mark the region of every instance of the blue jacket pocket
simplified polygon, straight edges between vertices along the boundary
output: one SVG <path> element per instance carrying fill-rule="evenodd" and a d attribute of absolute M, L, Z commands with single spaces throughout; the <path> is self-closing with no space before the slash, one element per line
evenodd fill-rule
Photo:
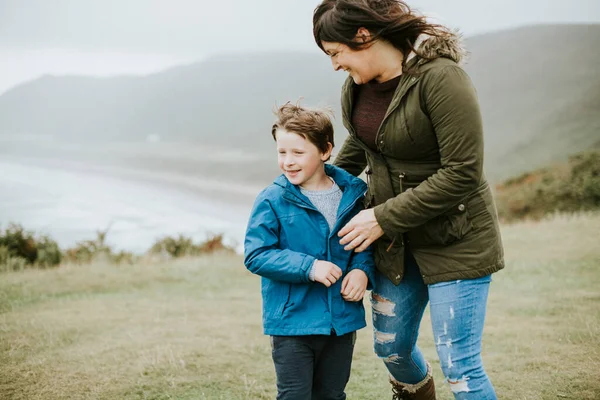
<path fill-rule="evenodd" d="M 285 306 L 288 303 L 290 294 L 290 284 L 288 283 L 274 281 L 264 278 L 262 287 L 263 305 L 264 318 L 277 318 L 282 314 Z"/>

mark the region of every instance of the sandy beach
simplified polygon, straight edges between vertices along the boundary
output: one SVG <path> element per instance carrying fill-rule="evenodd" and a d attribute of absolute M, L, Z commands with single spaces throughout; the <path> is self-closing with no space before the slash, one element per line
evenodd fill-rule
<path fill-rule="evenodd" d="M 29 230 L 51 235 L 64 247 L 72 245 L 78 241 L 93 238 L 97 230 L 103 230 L 109 227 L 108 242 L 116 248 L 140 253 L 148 249 L 156 239 L 169 235 L 185 234 L 201 241 L 211 234 L 223 233 L 227 241 L 241 250 L 246 220 L 255 196 L 262 188 L 259 184 L 235 183 L 174 172 L 166 168 L 133 168 L 112 160 L 103 164 L 96 159 L 85 162 L 79 157 L 28 156 L 0 154 L 0 223 L 3 227 L 10 222 L 19 223 Z"/>

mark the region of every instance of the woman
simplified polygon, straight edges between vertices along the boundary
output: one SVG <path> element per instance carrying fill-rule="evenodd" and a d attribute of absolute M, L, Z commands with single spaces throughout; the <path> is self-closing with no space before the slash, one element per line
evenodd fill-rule
<path fill-rule="evenodd" d="M 442 369 L 456 399 L 496 399 L 494 389 L 483 368 L 480 353 L 488 291 L 492 274 L 504 267 L 503 253 L 496 211 L 491 192 L 483 173 L 483 133 L 478 101 L 470 79 L 458 63 L 464 55 L 456 35 L 416 14 L 401 0 L 324 0 L 315 10 L 313 21 L 314 36 L 318 46 L 330 56 L 334 69 L 347 71 L 349 76 L 342 89 L 343 122 L 350 133 L 334 163 L 357 176 L 365 169 L 369 188 L 366 197 L 367 208 L 352 219 L 339 233 L 343 245 L 360 253 L 373 243 L 377 273 L 372 299 L 375 351 L 389 370 L 394 399 L 436 399 L 431 368 L 416 345 L 418 330 L 426 304 L 430 302 L 432 326 Z"/>

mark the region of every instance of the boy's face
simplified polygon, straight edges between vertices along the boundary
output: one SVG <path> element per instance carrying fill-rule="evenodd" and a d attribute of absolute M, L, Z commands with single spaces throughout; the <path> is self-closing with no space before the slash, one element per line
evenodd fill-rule
<path fill-rule="evenodd" d="M 321 153 L 319 149 L 312 143 L 301 135 L 281 129 L 276 130 L 276 139 L 278 155 L 278 163 L 279 167 L 291 183 L 302 187 L 309 190 L 322 179 L 324 172 L 323 166 L 325 161 L 329 158 L 331 152 L 331 148 L 325 153 Z"/>

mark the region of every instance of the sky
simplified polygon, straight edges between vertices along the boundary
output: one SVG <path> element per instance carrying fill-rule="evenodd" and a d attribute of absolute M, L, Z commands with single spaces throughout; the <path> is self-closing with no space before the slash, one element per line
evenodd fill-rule
<path fill-rule="evenodd" d="M 218 53 L 283 50 L 318 51 L 312 37 L 312 13 L 319 0 L 73 0 L 0 0 L 0 94 L 13 86 L 46 74 L 78 74 L 104 76 L 119 74 L 148 74 L 176 65 L 195 62 Z M 414 0 L 407 3 L 440 22 L 463 31 L 468 36 L 525 25 L 545 23 L 600 23 L 600 0 L 508 0 L 491 2 L 479 0 Z"/>

